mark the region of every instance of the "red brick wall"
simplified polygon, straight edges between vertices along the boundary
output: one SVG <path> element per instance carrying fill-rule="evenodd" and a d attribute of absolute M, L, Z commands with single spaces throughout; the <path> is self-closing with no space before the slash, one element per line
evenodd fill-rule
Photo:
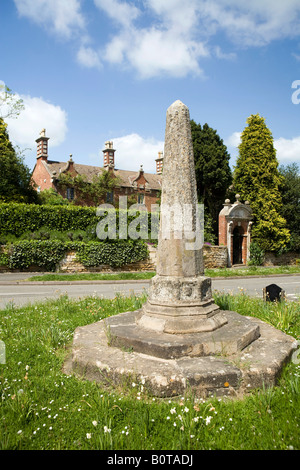
<path fill-rule="evenodd" d="M 42 191 L 46 189 L 54 188 L 54 186 L 52 182 L 51 181 L 51 177 L 47 170 L 46 169 L 43 164 L 43 158 L 38 158 L 32 176 L 32 178 L 34 182 L 40 189 Z"/>
<path fill-rule="evenodd" d="M 225 215 L 220 215 L 219 218 L 219 245 L 223 245 L 226 246 L 227 244 L 227 223 L 225 217 Z"/>

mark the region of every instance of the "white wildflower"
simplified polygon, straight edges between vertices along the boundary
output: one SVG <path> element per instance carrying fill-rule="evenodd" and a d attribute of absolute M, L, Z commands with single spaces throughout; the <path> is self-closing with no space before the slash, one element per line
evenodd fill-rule
<path fill-rule="evenodd" d="M 212 416 L 208 416 L 205 418 L 206 424 L 207 426 L 210 422 L 212 418 Z"/>

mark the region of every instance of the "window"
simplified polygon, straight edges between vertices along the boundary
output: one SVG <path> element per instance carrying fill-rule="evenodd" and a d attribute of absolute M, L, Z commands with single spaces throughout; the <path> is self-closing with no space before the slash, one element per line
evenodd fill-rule
<path fill-rule="evenodd" d="M 107 192 L 106 195 L 106 202 L 112 204 L 113 204 L 114 199 L 114 195 L 112 190 L 111 192 Z"/>
<path fill-rule="evenodd" d="M 138 196 L 138 204 L 144 204 L 144 194 L 139 193 Z"/>
<path fill-rule="evenodd" d="M 73 200 L 74 198 L 74 188 L 67 188 L 67 199 L 69 200 Z"/>

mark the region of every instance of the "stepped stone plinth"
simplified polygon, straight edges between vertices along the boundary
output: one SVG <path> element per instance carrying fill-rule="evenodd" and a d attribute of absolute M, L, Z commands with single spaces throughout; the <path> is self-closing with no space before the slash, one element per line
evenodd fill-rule
<path fill-rule="evenodd" d="M 290 358 L 297 346 L 295 339 L 254 318 L 246 317 L 230 311 L 222 311 L 213 301 L 210 278 L 204 276 L 204 270 L 200 220 L 199 216 L 189 110 L 181 101 L 175 101 L 167 111 L 161 206 L 161 218 L 157 254 L 157 273 L 150 283 L 148 299 L 141 309 L 133 312 L 126 312 L 75 330 L 71 362 L 66 363 L 66 372 L 71 371 L 81 377 L 111 385 L 141 380 L 148 391 L 158 396 L 182 395 L 187 388 L 197 395 L 205 396 L 210 393 L 221 394 L 234 394 L 265 385 L 274 385 L 283 366 Z"/>

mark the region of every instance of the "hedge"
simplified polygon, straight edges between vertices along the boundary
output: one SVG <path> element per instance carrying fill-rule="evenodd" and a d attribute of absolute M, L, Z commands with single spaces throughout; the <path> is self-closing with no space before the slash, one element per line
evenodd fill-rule
<path fill-rule="evenodd" d="M 105 242 L 92 242 L 85 244 L 83 243 L 78 246 L 76 258 L 86 267 L 92 267 L 104 264 L 109 265 L 112 267 L 120 267 L 135 262 L 145 260 L 148 256 L 148 249 L 146 244 L 142 241 L 131 241 L 133 240 L 125 241 L 119 240 L 119 241 L 107 243 Z"/>
<path fill-rule="evenodd" d="M 60 262 L 68 251 L 75 251 L 77 254 L 77 258 L 85 267 L 92 267 L 104 264 L 114 267 L 120 267 L 123 265 L 146 259 L 148 255 L 147 245 L 141 240 L 135 241 L 131 240 L 127 241 L 120 240 L 107 242 L 99 242 L 101 241 L 87 243 L 81 242 L 63 242 L 56 240 L 33 241 L 23 240 L 7 246 L 5 252 L 0 255 L 0 263 L 10 269 L 24 270 L 34 266 L 41 268 L 46 271 L 55 271 L 59 262 Z"/>
<path fill-rule="evenodd" d="M 97 216 L 97 207 L 65 206 L 38 205 L 30 204 L 4 203 L 0 205 L 0 235 L 5 235 L 12 234 L 19 237 L 28 232 L 33 232 L 46 227 L 50 230 L 56 230 L 62 232 L 80 230 L 85 230 L 89 227 L 97 227 L 97 225 L 102 218 L 106 217 L 106 212 L 102 217 Z M 146 217 L 145 226 L 140 229 L 147 229 L 150 237 L 151 222 L 157 231 L 158 223 L 158 219 L 153 223 L 152 214 L 149 212 Z M 119 226 L 120 212 L 124 215 L 124 211 L 122 212 L 117 209 L 112 211 L 112 215 L 116 214 L 116 229 L 119 230 Z M 131 214 L 127 211 L 127 227 L 129 227 L 130 223 L 137 218 L 136 214 Z"/>
<path fill-rule="evenodd" d="M 0 234 L 13 234 L 18 237 L 27 232 L 33 232 L 43 227 L 47 227 L 51 230 L 65 231 L 70 230 L 85 229 L 90 225 L 97 225 L 96 208 L 94 207 L 64 206 L 35 205 L 31 204 L 4 203 L 0 205 Z"/>

